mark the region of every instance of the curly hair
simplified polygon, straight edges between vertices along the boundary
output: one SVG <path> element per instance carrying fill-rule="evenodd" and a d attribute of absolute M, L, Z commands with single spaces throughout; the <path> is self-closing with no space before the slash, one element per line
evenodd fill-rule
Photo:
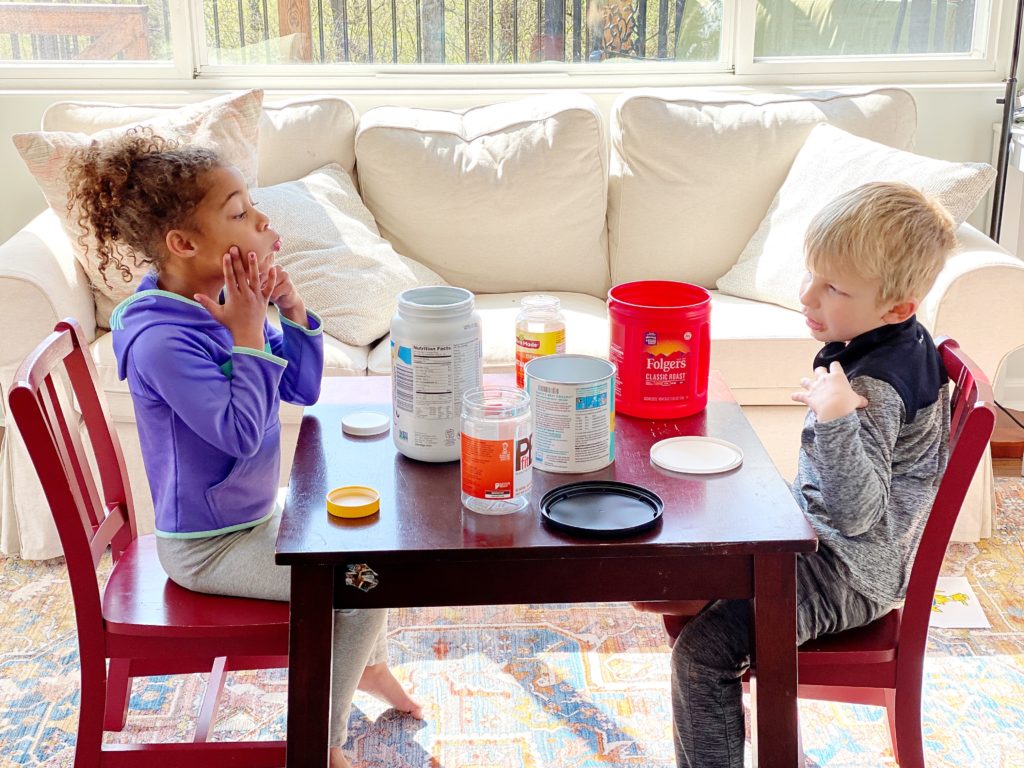
<path fill-rule="evenodd" d="M 72 215 L 77 214 L 77 222 L 83 233 L 77 240 L 88 253 L 90 246 L 88 234 L 94 235 L 100 271 L 108 285 L 106 270 L 112 265 L 126 282 L 131 281 L 131 272 L 123 260 L 127 252 L 116 247 L 121 243 L 133 249 L 127 253 L 137 266 L 148 263 L 159 269 L 165 256 L 164 241 L 167 230 L 190 226 L 192 213 L 207 191 L 203 177 L 209 171 L 224 164 L 214 151 L 205 148 L 180 145 L 175 141 L 159 136 L 151 128 L 140 127 L 129 130 L 119 141 L 104 145 L 95 142 L 72 153 L 64 171 L 69 189 L 67 208 Z"/>

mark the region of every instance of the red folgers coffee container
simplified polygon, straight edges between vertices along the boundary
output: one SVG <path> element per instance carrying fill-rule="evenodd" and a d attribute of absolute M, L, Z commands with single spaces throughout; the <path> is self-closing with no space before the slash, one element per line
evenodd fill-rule
<path fill-rule="evenodd" d="M 615 407 L 617 412 L 642 418 L 661 419 L 680 418 L 702 411 L 707 405 L 710 353 L 709 325 L 711 302 L 710 293 L 699 286 L 673 281 L 636 281 L 615 286 L 609 291 L 608 308 L 610 327 L 610 359 L 618 369 L 615 384 Z"/>

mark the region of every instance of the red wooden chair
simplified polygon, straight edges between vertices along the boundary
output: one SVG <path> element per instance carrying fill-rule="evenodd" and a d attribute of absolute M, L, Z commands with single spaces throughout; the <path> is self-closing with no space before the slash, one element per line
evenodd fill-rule
<path fill-rule="evenodd" d="M 227 670 L 287 667 L 288 603 L 212 596 L 186 590 L 169 581 L 159 562 L 153 535 L 137 536 L 133 505 L 120 446 L 105 404 L 98 392 L 95 370 L 77 322 L 68 318 L 60 323 L 20 366 L 9 394 L 10 411 L 24 440 L 57 525 L 71 582 L 79 642 L 82 689 L 74 767 L 123 766 L 277 766 L 285 764 L 284 741 L 207 742 Z M 121 731 L 125 725 L 132 677 L 211 672 L 192 743 L 103 745 L 103 731 Z M 73 410 L 61 400 L 60 367 L 65 369 L 84 421 L 98 471 L 102 494 L 97 491 Z M 98 584 L 97 565 L 109 544 L 114 564 L 104 589 Z"/>
<path fill-rule="evenodd" d="M 938 344 L 947 372 L 955 386 L 951 399 L 951 426 L 949 460 L 930 513 L 914 562 L 904 605 L 864 627 L 818 638 L 801 646 L 798 655 L 799 697 L 886 707 L 894 757 L 901 768 L 925 768 L 921 723 L 921 700 L 925 650 L 934 592 L 939 572 L 960 507 L 994 428 L 996 417 L 990 385 L 985 375 L 951 338 L 939 338 Z M 674 640 L 686 619 L 678 616 L 663 616 L 666 629 Z"/>

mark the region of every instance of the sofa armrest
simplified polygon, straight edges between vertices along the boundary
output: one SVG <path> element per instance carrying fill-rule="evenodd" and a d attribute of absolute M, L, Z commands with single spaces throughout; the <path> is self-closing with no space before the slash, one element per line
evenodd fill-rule
<path fill-rule="evenodd" d="M 957 232 L 961 247 L 948 261 L 921 306 L 920 319 L 934 336 L 947 335 L 955 339 L 993 381 L 1003 360 L 1018 347 L 1024 346 L 1024 262 L 1009 253 L 975 228 L 964 223 Z"/>
<path fill-rule="evenodd" d="M 96 331 L 94 298 L 85 274 L 73 256 L 71 245 L 56 215 L 49 208 L 0 246 L 0 392 L 6 394 L 11 379 L 19 364 L 52 329 L 59 319 L 70 315 L 79 321 L 89 343 L 95 338 Z M 4 409 L 0 398 L 0 415 Z"/>

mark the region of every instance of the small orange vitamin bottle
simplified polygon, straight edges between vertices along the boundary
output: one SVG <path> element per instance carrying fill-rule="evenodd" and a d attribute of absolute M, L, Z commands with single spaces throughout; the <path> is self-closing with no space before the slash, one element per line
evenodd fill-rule
<path fill-rule="evenodd" d="M 565 320 L 560 310 L 560 301 L 557 297 L 548 295 L 533 295 L 522 298 L 520 302 L 520 311 L 515 320 L 516 344 L 516 381 L 519 388 L 524 388 L 524 367 L 531 359 L 553 354 L 565 353 Z"/>

